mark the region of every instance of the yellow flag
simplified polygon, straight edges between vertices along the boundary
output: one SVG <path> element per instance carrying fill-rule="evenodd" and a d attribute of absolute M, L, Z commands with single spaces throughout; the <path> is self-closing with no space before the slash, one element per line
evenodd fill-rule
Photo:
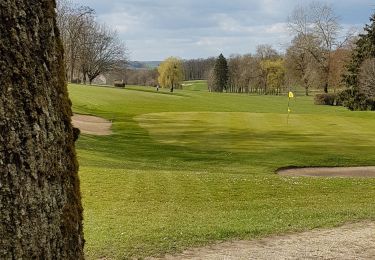
<path fill-rule="evenodd" d="M 294 98 L 294 96 L 293 92 L 289 92 L 288 97 L 290 98 Z"/>

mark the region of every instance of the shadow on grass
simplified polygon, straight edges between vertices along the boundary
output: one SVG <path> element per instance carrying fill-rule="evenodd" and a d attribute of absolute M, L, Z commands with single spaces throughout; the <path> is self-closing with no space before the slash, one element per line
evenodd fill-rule
<path fill-rule="evenodd" d="M 153 88 L 147 89 L 133 87 L 129 87 L 124 89 L 128 91 L 133 91 L 142 92 L 158 94 L 163 95 L 167 95 L 183 97 L 191 97 L 188 95 L 176 92 L 166 92 L 161 90 L 159 91 L 155 91 L 157 90 Z"/>
<path fill-rule="evenodd" d="M 174 139 L 173 133 L 164 133 L 158 134 L 157 139 L 151 137 L 146 129 L 142 128 L 130 117 L 117 118 L 117 128 L 114 135 L 105 137 L 98 137 L 82 135 L 77 145 L 79 155 L 84 157 L 81 164 L 85 166 L 106 167 L 122 169 L 169 170 L 178 170 L 201 171 L 217 169 L 224 172 L 248 173 L 255 168 L 263 168 L 262 172 L 273 173 L 276 169 L 286 165 L 304 166 L 313 165 L 321 166 L 358 165 L 363 161 L 369 161 L 368 151 L 372 149 L 375 155 L 375 148 L 369 146 L 364 149 L 360 145 L 356 146 L 351 142 L 338 138 L 334 141 L 330 135 L 315 136 L 311 134 L 298 134 L 279 131 L 260 132 L 256 133 L 238 129 L 223 133 L 213 131 L 209 132 L 201 130 L 190 130 L 178 135 L 172 144 L 158 141 Z M 191 120 L 190 124 L 201 124 L 200 120 Z M 364 145 L 365 140 L 361 140 L 361 144 Z M 363 158 L 359 155 L 364 152 Z M 356 156 L 351 155 L 356 152 Z"/>

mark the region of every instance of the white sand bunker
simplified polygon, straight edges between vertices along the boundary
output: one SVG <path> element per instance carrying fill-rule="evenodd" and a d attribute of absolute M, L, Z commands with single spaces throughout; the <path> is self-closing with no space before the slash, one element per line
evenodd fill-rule
<path fill-rule="evenodd" d="M 111 128 L 112 124 L 112 122 L 102 118 L 93 116 L 81 115 L 76 114 L 72 116 L 72 122 L 73 126 L 79 128 L 81 132 L 81 133 L 94 135 L 103 136 L 112 134 Z"/>
<path fill-rule="evenodd" d="M 292 177 L 294 176 L 317 177 L 332 177 L 363 178 L 375 178 L 375 166 L 367 166 L 363 167 L 319 167 L 297 168 L 291 168 L 281 169 L 277 171 L 277 173 L 284 176 L 288 176 Z"/>

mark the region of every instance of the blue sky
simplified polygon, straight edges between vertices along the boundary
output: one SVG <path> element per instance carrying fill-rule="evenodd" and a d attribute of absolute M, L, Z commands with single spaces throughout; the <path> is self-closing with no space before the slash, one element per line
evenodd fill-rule
<path fill-rule="evenodd" d="M 120 37 L 127 45 L 130 60 L 163 60 L 170 56 L 177 56 L 185 59 L 215 56 L 222 53 L 227 56 L 231 54 L 238 54 L 253 53 L 259 44 L 270 44 L 275 48 L 281 51 L 285 49 L 291 39 L 291 35 L 287 30 L 285 25 L 288 16 L 296 5 L 306 4 L 310 1 L 293 0 L 184 0 L 72 0 L 77 4 L 90 6 L 95 9 L 99 20 L 105 23 L 119 32 Z M 367 22 L 375 7 L 375 0 L 332 0 L 326 2 L 332 5 L 344 28 L 358 27 L 360 29 Z"/>

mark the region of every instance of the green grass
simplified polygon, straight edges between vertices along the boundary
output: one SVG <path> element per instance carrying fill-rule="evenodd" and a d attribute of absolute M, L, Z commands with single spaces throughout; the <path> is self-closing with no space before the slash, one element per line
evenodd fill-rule
<path fill-rule="evenodd" d="M 101 116 L 112 120 L 114 134 L 106 137 L 82 135 L 77 143 L 84 208 L 86 253 L 88 259 L 121 259 L 159 255 L 169 252 L 177 252 L 187 247 L 204 245 L 213 241 L 233 239 L 247 239 L 285 232 L 306 230 L 317 227 L 330 227 L 346 222 L 366 219 L 375 220 L 375 179 L 363 179 L 282 178 L 274 174 L 277 168 L 291 165 L 304 166 L 373 165 L 375 160 L 374 112 L 350 112 L 342 108 L 313 105 L 312 98 L 299 96 L 293 101 L 290 122 L 286 125 L 286 97 L 219 94 L 187 90 L 171 94 L 165 89 L 157 93 L 153 89 L 134 86 L 124 90 L 118 89 L 70 85 L 69 90 L 75 112 Z"/>
<path fill-rule="evenodd" d="M 183 90 L 198 91 L 207 91 L 208 87 L 207 86 L 207 82 L 204 80 L 198 80 L 194 81 L 185 81 L 183 84 Z"/>

